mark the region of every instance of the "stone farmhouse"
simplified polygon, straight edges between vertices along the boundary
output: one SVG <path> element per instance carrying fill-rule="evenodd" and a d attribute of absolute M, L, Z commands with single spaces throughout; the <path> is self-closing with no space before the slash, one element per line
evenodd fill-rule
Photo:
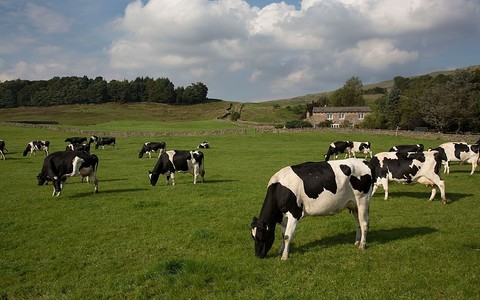
<path fill-rule="evenodd" d="M 312 111 L 307 113 L 305 120 L 310 122 L 314 127 L 318 124 L 327 121 L 331 121 L 331 128 L 350 127 L 354 127 L 360 124 L 368 114 L 372 113 L 371 109 L 366 106 L 360 106 L 356 107 L 314 107 Z"/>

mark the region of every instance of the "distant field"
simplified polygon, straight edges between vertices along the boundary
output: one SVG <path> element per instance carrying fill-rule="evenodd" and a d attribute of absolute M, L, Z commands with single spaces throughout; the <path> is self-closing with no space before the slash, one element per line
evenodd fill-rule
<path fill-rule="evenodd" d="M 427 148 L 435 146 L 443 141 L 333 132 L 284 133 L 214 135 L 203 137 L 156 137 L 166 142 L 169 149 L 192 149 L 203 140 L 208 140 L 213 148 L 205 150 L 206 183 L 193 185 L 191 174 L 178 174 L 175 186 L 165 186 L 165 176 L 161 177 L 156 188 L 149 185 L 147 175 L 157 160 L 137 157 L 145 138 L 137 137 L 118 139 L 118 149 L 93 150 L 99 157 L 99 194 L 93 195 L 93 187 L 77 178 L 69 178 L 59 198 L 51 197 L 52 186 L 36 186 L 36 177 L 42 165 L 43 156 L 21 157 L 26 143 L 34 139 L 49 139 L 52 143 L 52 151 L 64 149 L 66 133 L 57 131 L 1 126 L 0 139 L 6 140 L 8 151 L 6 161 L 0 161 L 0 291 L 1 299 L 256 299 L 480 299 L 480 238 L 478 234 L 480 206 L 478 195 L 479 171 L 469 176 L 470 165 L 454 165 L 450 174 L 444 176 L 449 205 L 443 205 L 438 197 L 434 202 L 427 201 L 430 191 L 422 185 L 407 186 L 391 183 L 389 200 L 384 202 L 382 189 L 374 196 L 371 206 L 367 250 L 361 252 L 353 244 L 355 232 L 353 217 L 346 211 L 331 217 L 308 217 L 299 222 L 289 261 L 281 261 L 276 252 L 280 244 L 280 231 L 268 258 L 261 260 L 255 257 L 250 232 L 250 220 L 259 213 L 270 176 L 284 166 L 301 162 L 321 160 L 330 142 L 334 140 L 353 140 L 372 141 L 374 153 L 388 149 L 391 145 L 423 142 Z M 110 120 L 103 125 L 93 125 L 98 131 L 130 128 L 152 130 L 161 124 L 138 120 L 131 122 Z M 184 126 L 210 127 L 217 123 L 194 121 L 189 124 L 169 124 L 175 130 Z"/>
<path fill-rule="evenodd" d="M 174 122 L 178 123 L 199 122 L 200 126 L 203 122 L 215 121 L 229 113 L 230 102 L 222 101 L 214 101 L 195 105 L 170 105 L 154 103 L 143 103 L 125 104 L 109 103 L 98 105 L 69 105 L 46 107 L 25 107 L 6 109 L 0 109 L 3 121 L 52 121 L 64 126 L 76 127 L 81 126 L 101 126 L 105 123 L 125 121 L 133 121 L 137 124 L 151 122 Z M 249 103 L 244 105 L 241 120 L 254 122 L 281 123 L 296 118 L 288 105 L 274 109 L 273 104 Z M 240 111 L 240 103 L 233 103 L 230 112 Z M 231 128 L 232 126 L 217 122 L 215 126 Z M 165 123 L 165 127 L 175 127 L 178 125 L 169 125 Z M 230 116 L 226 116 L 225 120 L 230 120 Z"/>

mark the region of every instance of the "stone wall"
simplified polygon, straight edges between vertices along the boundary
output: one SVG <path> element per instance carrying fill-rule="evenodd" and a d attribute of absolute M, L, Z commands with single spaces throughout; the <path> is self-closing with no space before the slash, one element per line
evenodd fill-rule
<path fill-rule="evenodd" d="M 350 128 L 340 128 L 336 129 L 320 127 L 316 128 L 277 129 L 272 126 L 259 126 L 253 128 L 253 134 L 260 133 L 276 133 L 280 134 L 284 133 L 301 132 L 338 132 L 356 134 L 381 135 L 385 135 L 414 138 L 419 139 L 426 139 L 446 141 L 452 141 L 474 143 L 480 139 L 480 133 L 468 134 L 446 134 L 429 132 L 385 130 Z M 60 131 L 83 136 L 95 135 L 100 136 L 129 137 L 145 137 L 168 136 L 203 136 L 214 135 L 237 134 L 247 134 L 247 128 L 237 129 L 211 130 L 201 131 L 168 131 L 162 132 L 158 131 L 152 132 L 109 132 L 79 129 L 75 128 L 65 128 L 53 125 L 20 123 L 10 122 L 0 122 L 0 126 L 13 126 L 33 128 L 38 128 L 56 131 Z"/>

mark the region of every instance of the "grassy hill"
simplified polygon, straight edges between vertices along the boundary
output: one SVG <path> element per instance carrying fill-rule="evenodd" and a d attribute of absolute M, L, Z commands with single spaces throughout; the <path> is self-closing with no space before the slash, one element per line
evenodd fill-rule
<path fill-rule="evenodd" d="M 230 114 L 235 112 L 240 113 L 240 119 L 243 125 L 251 123 L 258 124 L 283 124 L 289 120 L 296 119 L 303 116 L 304 104 L 313 102 L 323 95 L 327 96 L 333 91 L 328 91 L 285 99 L 255 103 L 247 103 L 231 102 L 215 99 L 200 104 L 190 105 L 169 105 L 157 103 L 131 103 L 127 104 L 111 103 L 96 105 L 70 105 L 46 107 L 24 107 L 8 109 L 0 109 L 3 121 L 28 121 L 53 122 L 67 126 L 85 126 L 98 124 L 99 119 L 104 123 L 117 121 L 168 122 L 219 120 L 230 120 Z M 365 90 L 377 87 L 389 89 L 393 87 L 393 79 L 363 86 Z M 368 106 L 372 103 L 381 96 L 381 94 L 364 95 Z M 433 72 L 427 75 L 435 76 L 442 74 L 451 74 L 454 70 Z M 472 67 L 480 69 L 480 65 Z"/>
<path fill-rule="evenodd" d="M 281 107 L 277 105 L 266 103 L 234 103 L 223 101 L 213 101 L 194 105 L 171 105 L 156 103 L 133 103 L 127 104 L 111 103 L 92 105 L 68 105 L 45 107 L 25 107 L 1 109 L 2 121 L 53 123 L 65 126 L 90 126 L 103 123 L 123 121 L 152 122 L 179 122 L 186 121 L 191 122 L 211 120 L 229 121 L 231 112 L 241 112 L 241 120 L 246 122 L 276 124 L 295 118 L 295 111 L 299 112 L 297 107 L 285 106 Z"/>

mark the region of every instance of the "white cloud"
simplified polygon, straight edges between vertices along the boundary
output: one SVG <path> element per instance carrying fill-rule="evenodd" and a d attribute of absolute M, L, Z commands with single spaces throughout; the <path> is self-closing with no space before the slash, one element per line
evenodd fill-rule
<path fill-rule="evenodd" d="M 233 72 L 235 72 L 244 69 L 246 67 L 245 62 L 237 61 L 235 61 L 228 66 L 228 71 Z"/>
<path fill-rule="evenodd" d="M 69 31 L 70 26 L 70 22 L 67 18 L 51 9 L 44 7 L 31 3 L 27 3 L 26 8 L 26 14 L 31 23 L 41 32 L 46 34 L 57 33 L 64 33 Z"/>
<path fill-rule="evenodd" d="M 373 39 L 371 40 L 364 40 L 358 42 L 355 48 L 347 49 L 341 52 L 337 56 L 337 65 L 346 67 L 357 64 L 364 68 L 373 69 L 371 70 L 379 71 L 391 68 L 394 65 L 402 65 L 414 61 L 418 59 L 418 52 L 414 51 L 408 52 L 396 48 L 392 42 L 388 40 Z"/>
<path fill-rule="evenodd" d="M 327 77 L 331 72 L 344 73 L 348 71 L 353 74 L 373 72 L 386 72 L 394 66 L 410 64 L 419 59 L 428 39 L 418 39 L 418 35 L 432 35 L 438 26 L 446 22 L 447 12 L 451 9 L 455 15 L 467 12 L 472 3 L 466 0 L 463 5 L 449 1 L 406 0 L 401 2 L 393 0 L 378 1 L 374 0 L 302 0 L 300 9 L 285 3 L 273 3 L 262 8 L 249 6 L 244 0 L 225 1 L 189 0 L 150 0 L 146 5 L 138 0 L 127 7 L 124 17 L 118 20 L 117 27 L 123 33 L 122 38 L 114 42 L 109 50 L 112 68 L 120 69 L 136 69 L 167 76 L 171 73 L 190 82 L 213 79 L 208 77 L 216 74 L 235 73 L 240 70 L 249 73 L 248 82 L 270 86 L 272 90 L 321 86 L 318 80 Z"/>

